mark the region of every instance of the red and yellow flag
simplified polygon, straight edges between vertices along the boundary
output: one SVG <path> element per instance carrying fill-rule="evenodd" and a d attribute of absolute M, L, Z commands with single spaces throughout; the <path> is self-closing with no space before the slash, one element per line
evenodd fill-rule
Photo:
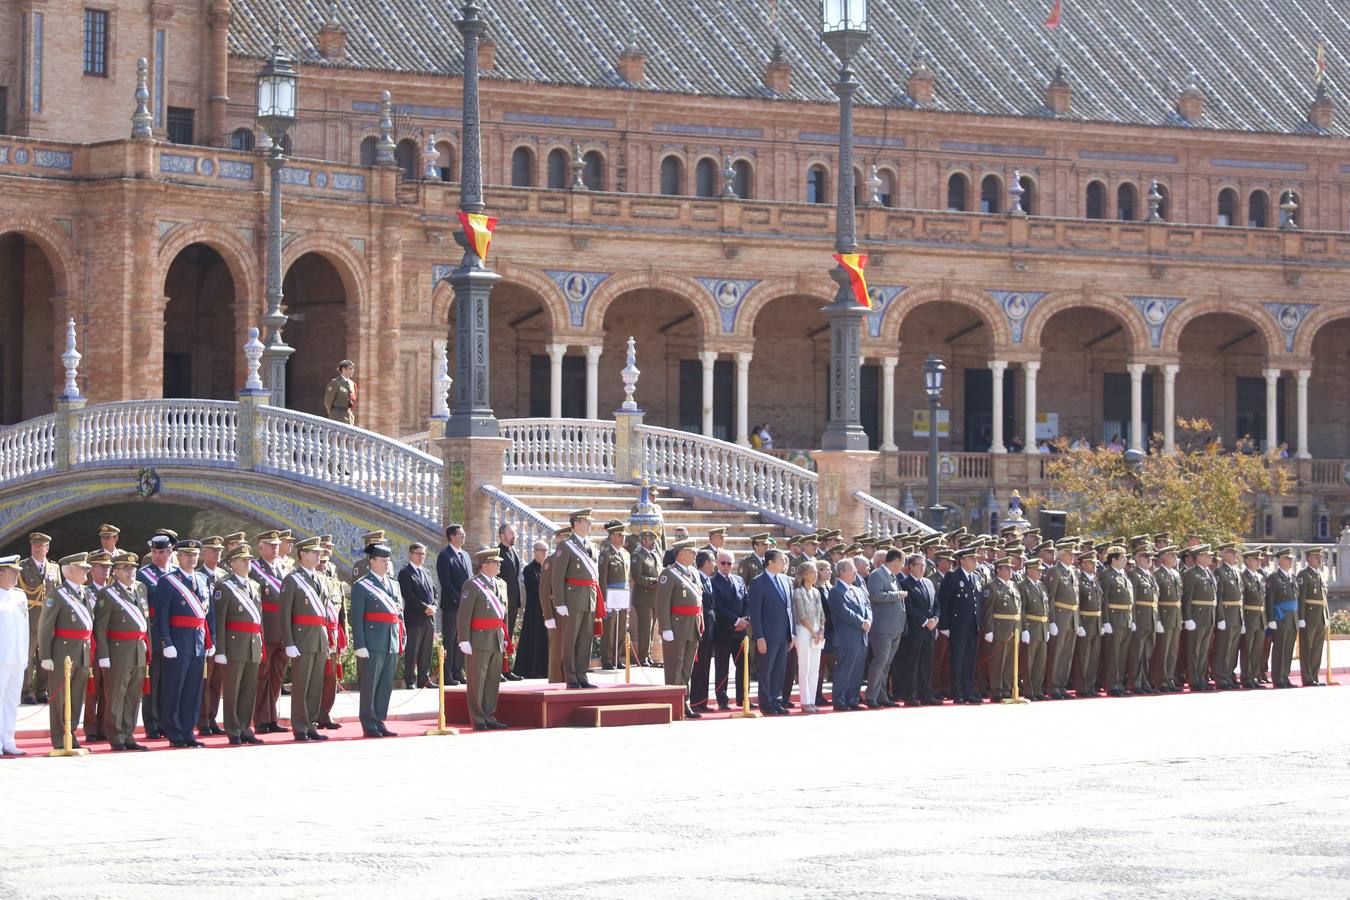
<path fill-rule="evenodd" d="M 498 222 L 497 218 L 481 214 L 474 214 L 460 211 L 458 215 L 469 245 L 480 259 L 486 261 L 494 230 Z"/>
<path fill-rule="evenodd" d="M 866 285 L 864 270 L 868 260 L 867 254 L 834 254 L 833 259 L 848 271 L 855 299 L 858 305 L 870 310 L 872 306 L 872 301 Z"/>
<path fill-rule="evenodd" d="M 1062 0 L 1055 0 L 1051 9 L 1045 22 L 1045 27 L 1052 29 L 1058 28 L 1061 24 Z"/>

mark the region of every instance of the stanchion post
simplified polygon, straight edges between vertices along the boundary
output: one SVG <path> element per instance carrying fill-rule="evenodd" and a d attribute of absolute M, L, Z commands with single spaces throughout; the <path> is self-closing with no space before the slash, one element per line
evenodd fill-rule
<path fill-rule="evenodd" d="M 625 684 L 631 684 L 631 636 L 628 629 L 628 608 L 623 609 L 623 629 L 625 649 Z"/>
<path fill-rule="evenodd" d="M 1325 639 L 1326 677 L 1324 683 L 1327 685 L 1338 685 L 1339 683 L 1334 678 L 1331 657 L 1331 649 L 1334 643 L 1334 636 L 1331 630 L 1331 622 L 1328 615 L 1326 626 Z"/>
<path fill-rule="evenodd" d="M 446 720 L 445 703 L 444 666 L 445 648 L 438 635 L 435 645 L 437 665 L 438 717 L 438 726 L 427 730 L 426 735 L 431 736 L 458 735 L 458 729 L 447 727 Z"/>
<path fill-rule="evenodd" d="M 1028 704 L 1028 700 L 1020 696 L 1019 675 L 1019 664 L 1021 637 L 1021 629 L 1019 628 L 1012 639 L 1013 647 L 1012 697 L 1003 700 L 1002 704 Z"/>
<path fill-rule="evenodd" d="M 731 718 L 745 718 L 756 719 L 762 716 L 761 711 L 750 709 L 749 673 L 750 669 L 749 662 L 749 653 L 750 647 L 748 631 L 742 642 L 742 672 L 743 698 L 742 707 L 739 712 L 732 714 Z"/>
<path fill-rule="evenodd" d="M 63 748 L 52 750 L 47 756 L 52 757 L 67 757 L 84 756 L 89 754 L 89 750 L 82 747 L 76 749 L 73 745 L 73 736 L 71 726 L 72 709 L 71 700 L 72 663 L 68 655 L 63 661 L 64 686 L 63 691 L 64 722 L 63 741 Z"/>

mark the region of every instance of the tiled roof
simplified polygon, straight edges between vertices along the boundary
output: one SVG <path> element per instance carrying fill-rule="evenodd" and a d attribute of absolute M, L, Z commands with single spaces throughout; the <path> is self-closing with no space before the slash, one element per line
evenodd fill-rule
<path fill-rule="evenodd" d="M 1315 44 L 1325 38 L 1328 89 L 1340 113 L 1333 132 L 1350 134 L 1350 104 L 1339 83 L 1350 85 L 1350 6 L 1341 0 L 1066 0 L 1060 44 L 1065 71 L 1075 93 L 1068 119 L 1262 132 L 1316 133 L 1306 114 L 1314 92 Z M 493 78 L 550 84 L 629 88 L 615 70 L 621 50 L 633 40 L 646 52 L 644 89 L 691 95 L 773 97 L 762 78 L 775 38 L 768 0 L 484 0 L 489 33 L 497 43 Z M 872 36 L 858 56 L 859 101 L 870 104 L 907 103 L 904 86 L 911 60 L 923 58 L 936 77 L 936 111 L 1005 116 L 1048 116 L 1042 94 L 1057 65 L 1055 34 L 1043 25 L 1052 0 L 871 0 Z M 372 70 L 453 74 L 463 69 L 455 0 L 340 0 L 337 17 L 347 31 L 347 65 Z M 286 46 L 303 60 L 320 63 L 317 32 L 328 16 L 328 3 L 315 0 L 235 0 L 229 47 L 235 55 L 258 58 L 267 55 L 278 16 Z M 777 32 L 792 70 L 790 100 L 832 102 L 835 59 L 818 37 L 818 0 L 778 0 Z M 1188 123 L 1175 113 L 1177 97 L 1193 77 L 1206 96 L 1206 113 L 1198 123 Z"/>

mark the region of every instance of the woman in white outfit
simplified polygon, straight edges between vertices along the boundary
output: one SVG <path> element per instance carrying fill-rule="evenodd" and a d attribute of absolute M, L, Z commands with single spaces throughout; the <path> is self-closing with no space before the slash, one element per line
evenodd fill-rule
<path fill-rule="evenodd" d="M 29 616 L 26 596 L 17 587 L 20 570 L 20 558 L 16 555 L 0 558 L 0 756 L 24 756 L 15 743 L 15 729 L 22 682 L 29 649 Z"/>
<path fill-rule="evenodd" d="M 795 643 L 798 656 L 798 678 L 800 697 L 803 713 L 818 713 L 815 703 L 820 657 L 824 639 L 824 613 L 820 595 L 816 588 L 819 573 L 813 561 L 800 564 L 795 575 L 792 597 L 792 607 L 795 626 Z"/>

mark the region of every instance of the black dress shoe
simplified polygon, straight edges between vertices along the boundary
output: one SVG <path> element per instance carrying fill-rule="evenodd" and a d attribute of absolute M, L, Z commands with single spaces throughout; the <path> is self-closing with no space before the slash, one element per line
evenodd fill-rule
<path fill-rule="evenodd" d="M 310 740 L 310 736 L 306 733 L 295 733 L 293 739 L 294 741 L 299 742 L 304 742 Z"/>
<path fill-rule="evenodd" d="M 203 737 L 207 737 L 213 735 L 209 727 L 204 727 L 197 729 L 198 736 Z"/>
<path fill-rule="evenodd" d="M 49 695 L 45 693 L 40 693 L 35 695 L 35 703 L 41 705 L 48 704 L 50 701 Z"/>
<path fill-rule="evenodd" d="M 927 706 L 939 706 L 943 705 L 943 701 L 938 698 L 934 697 L 932 698 L 928 698 L 921 701 L 922 705 Z"/>
<path fill-rule="evenodd" d="M 232 736 L 234 735 L 228 737 L 228 744 L 231 746 L 238 746 L 242 745 L 242 738 L 239 736 Z"/>
<path fill-rule="evenodd" d="M 24 694 L 21 698 L 21 705 L 35 705 L 37 701 L 33 694 Z"/>
<path fill-rule="evenodd" d="M 583 688 L 581 684 L 574 682 L 566 682 L 566 688 L 574 690 Z"/>
<path fill-rule="evenodd" d="M 176 740 L 170 739 L 169 743 L 171 747 L 176 748 L 183 748 L 186 746 L 183 742 Z"/>
<path fill-rule="evenodd" d="M 907 700 L 902 703 L 905 708 L 917 708 L 922 706 L 923 704 L 916 700 Z"/>
<path fill-rule="evenodd" d="M 124 751 L 128 749 L 127 745 L 120 743 L 114 743 L 110 745 L 110 749 L 115 752 L 119 752 Z"/>
<path fill-rule="evenodd" d="M 184 743 L 187 748 L 206 748 L 206 744 L 194 739 L 190 739 Z"/>
<path fill-rule="evenodd" d="M 614 664 L 610 663 L 602 663 L 601 670 L 609 671 L 615 668 Z"/>
<path fill-rule="evenodd" d="M 701 718 L 701 713 L 696 712 L 689 704 L 685 704 L 684 709 L 684 717 L 688 719 L 696 719 Z"/>
<path fill-rule="evenodd" d="M 209 727 L 212 735 L 217 736 L 225 735 L 226 733 L 224 728 L 212 723 Z"/>
<path fill-rule="evenodd" d="M 881 703 L 876 701 L 868 700 L 865 704 L 867 708 L 872 709 L 877 709 L 881 708 Z"/>
<path fill-rule="evenodd" d="M 160 739 L 164 737 L 163 731 L 146 729 L 146 739 Z"/>
<path fill-rule="evenodd" d="M 310 731 L 307 736 L 309 741 L 326 741 L 329 739 L 327 735 L 322 735 L 315 731 Z"/>
<path fill-rule="evenodd" d="M 486 723 L 492 730 L 504 730 L 509 729 L 510 726 L 495 719 L 495 718 L 490 720 Z"/>
<path fill-rule="evenodd" d="M 718 701 L 717 706 L 720 711 L 726 711 L 730 709 L 730 703 L 723 701 Z"/>
<path fill-rule="evenodd" d="M 253 733 L 246 733 L 239 736 L 243 744 L 260 745 L 265 743 Z"/>
<path fill-rule="evenodd" d="M 968 705 L 980 705 L 983 703 L 983 699 L 979 697 L 970 697 L 963 702 Z"/>
<path fill-rule="evenodd" d="M 379 731 L 363 730 L 363 736 L 367 738 L 381 738 L 385 736 Z"/>
<path fill-rule="evenodd" d="M 472 726 L 474 731 L 485 731 L 494 730 L 490 725 L 485 722 L 481 723 L 476 723 Z"/>
<path fill-rule="evenodd" d="M 579 683 L 579 687 L 585 689 L 593 689 L 599 687 L 588 680 L 584 680 Z"/>
<path fill-rule="evenodd" d="M 881 706 L 887 708 L 894 708 L 900 706 L 897 702 L 888 698 L 881 701 Z"/>
<path fill-rule="evenodd" d="M 386 728 L 382 723 L 378 729 L 381 736 L 384 737 L 395 737 L 398 735 L 390 729 Z"/>
<path fill-rule="evenodd" d="M 338 723 L 329 721 L 331 722 L 321 722 L 317 724 L 317 727 L 327 730 L 339 730 L 342 726 Z"/>
<path fill-rule="evenodd" d="M 524 677 L 514 672 L 507 672 L 506 675 L 506 681 L 519 681 L 524 680 Z"/>

